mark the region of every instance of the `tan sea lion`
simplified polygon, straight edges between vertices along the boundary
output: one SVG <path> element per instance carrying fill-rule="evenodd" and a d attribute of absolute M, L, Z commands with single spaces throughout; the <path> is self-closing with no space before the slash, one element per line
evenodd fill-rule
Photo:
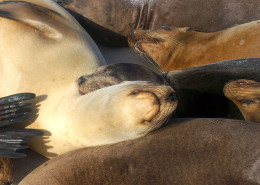
<path fill-rule="evenodd" d="M 129 82 L 105 88 L 82 96 L 75 84 L 75 80 L 84 74 L 92 73 L 98 66 L 105 63 L 103 58 L 93 41 L 83 29 L 68 12 L 52 1 L 48 0 L 44 1 L 37 0 L 32 3 L 21 1 L 9 1 L 0 3 L 0 16 L 5 17 L 0 19 L 3 26 L 0 30 L 0 52 L 6 54 L 1 56 L 2 74 L 1 83 L 6 88 L 0 88 L 2 94 L 9 92 L 29 91 L 39 95 L 46 95 L 46 100 L 42 101 L 37 118 L 27 127 L 41 129 L 44 133 L 44 137 L 38 137 L 32 140 L 32 149 L 45 156 L 50 157 L 83 147 L 112 143 L 140 137 L 162 125 L 176 107 L 177 103 L 173 88 L 146 82 Z M 14 77 L 10 77 L 10 72 L 14 73 Z"/>
<path fill-rule="evenodd" d="M 22 102 L 24 101 L 32 99 L 36 96 L 31 93 L 21 93 L 1 98 L 0 99 L 0 158 L 0 184 L 11 184 L 13 181 L 13 159 L 11 158 L 16 158 L 25 157 L 26 153 L 16 152 L 29 147 L 23 144 L 30 142 L 29 141 L 31 137 L 42 135 L 42 132 L 37 130 L 27 129 L 3 128 L 4 127 L 19 123 L 25 121 L 29 116 L 31 110 L 28 106 L 31 104 L 27 103 Z"/>
<path fill-rule="evenodd" d="M 20 185 L 40 185 L 44 184 L 67 185 L 71 184 L 75 185 L 88 184 L 121 185 L 179 185 L 181 184 L 200 185 L 206 184 L 211 185 L 260 185 L 260 153 L 259 149 L 260 137 L 260 124 L 242 121 L 225 119 L 218 119 L 194 118 L 192 119 L 172 119 L 166 127 L 162 128 L 151 134 L 136 140 L 127 141 L 115 144 L 82 149 L 64 154 L 56 157 L 48 161 L 36 169 L 21 181 Z"/>
<path fill-rule="evenodd" d="M 189 28 L 162 27 L 155 30 L 136 30 L 128 37 L 129 45 L 138 53 L 144 54 L 151 58 L 151 60 L 157 63 L 163 71 L 169 71 L 182 69 L 226 60 L 245 58 L 255 58 L 260 57 L 259 49 L 260 51 L 260 20 L 243 24 L 219 31 L 218 32 L 208 33 L 194 31 Z"/>
<path fill-rule="evenodd" d="M 98 39 L 105 43 L 116 45 L 127 45 L 126 38 L 135 29 L 154 29 L 161 25 L 179 27 L 184 27 L 188 26 L 204 32 L 210 32 L 217 31 L 236 25 L 260 19 L 260 2 L 257 0 L 193 0 L 186 1 L 174 0 L 91 0 L 56 0 L 60 5 L 68 9 L 96 40 Z"/>
<path fill-rule="evenodd" d="M 141 65 L 129 63 L 117 63 L 99 67 L 94 73 L 87 75 L 81 76 L 77 81 L 78 86 L 81 94 L 86 94 L 94 91 L 101 88 L 110 86 L 118 84 L 124 81 L 149 81 L 163 85 L 169 85 L 164 77 Z"/>
<path fill-rule="evenodd" d="M 234 102 L 242 113 L 245 119 L 245 120 L 249 121 L 260 122 L 260 83 L 252 80 L 240 79 L 229 82 L 225 85 L 223 90 L 226 97 L 227 97 Z"/>

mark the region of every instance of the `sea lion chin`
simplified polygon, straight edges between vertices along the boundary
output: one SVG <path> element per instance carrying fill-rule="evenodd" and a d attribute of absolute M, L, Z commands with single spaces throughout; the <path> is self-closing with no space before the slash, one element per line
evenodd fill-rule
<path fill-rule="evenodd" d="M 234 102 L 237 106 L 241 112 L 244 117 L 246 121 L 260 122 L 260 83 L 252 80 L 242 79 L 238 79 L 240 80 L 234 80 L 227 83 L 225 85 L 223 89 L 225 96 Z"/>

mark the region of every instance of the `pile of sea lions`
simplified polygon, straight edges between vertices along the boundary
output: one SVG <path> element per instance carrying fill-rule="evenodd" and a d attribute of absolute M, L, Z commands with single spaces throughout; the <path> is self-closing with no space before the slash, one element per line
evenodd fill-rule
<path fill-rule="evenodd" d="M 260 134 L 258 97 L 260 74 L 259 14 L 260 4 L 254 1 L 250 5 L 242 0 L 237 0 L 232 3 L 225 1 L 218 2 L 196 0 L 189 2 L 169 1 L 165 4 L 158 1 L 98 1 L 26 0 L 22 1 L 2 0 L 0 4 L 0 47 L 1 81 L 0 92 L 2 97 L 11 96 L 3 99 L 3 113 L 1 117 L 4 135 L 3 144 L 0 155 L 5 166 L 0 181 L 4 183 L 12 183 L 12 166 L 9 157 L 24 157 L 16 151 L 25 148 L 24 142 L 34 136 L 28 146 L 36 152 L 50 159 L 25 177 L 19 184 L 130 184 L 227 184 L 240 184 L 247 185 L 260 184 Z M 92 38 L 111 45 L 121 45 L 128 39 L 129 45 L 151 65 L 150 69 L 134 62 L 109 64 Z M 220 12 L 220 8 L 207 9 L 207 13 L 201 15 L 200 22 L 193 21 L 201 5 L 213 8 L 215 4 L 228 7 Z M 177 12 L 170 9 L 187 10 L 187 15 L 173 18 Z M 185 26 L 190 26 L 201 31 L 218 31 L 211 33 L 196 32 Z M 123 10 L 127 10 L 123 19 L 118 17 Z M 22 122 L 13 128 L 9 122 Z M 239 8 L 242 17 L 236 16 Z M 169 8 L 160 11 L 165 5 Z M 19 103 L 26 100 L 30 103 Z M 26 112 L 33 112 L 30 116 Z M 13 143 L 6 146 L 6 142 Z"/>

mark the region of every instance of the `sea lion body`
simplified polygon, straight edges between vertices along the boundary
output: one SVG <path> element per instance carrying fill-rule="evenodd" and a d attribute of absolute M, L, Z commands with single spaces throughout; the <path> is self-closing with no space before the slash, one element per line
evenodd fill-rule
<path fill-rule="evenodd" d="M 178 101 L 178 106 L 173 116 L 180 117 L 227 117 L 230 113 L 229 107 L 227 99 L 224 95 L 223 90 L 224 85 L 228 82 L 232 80 L 239 79 L 248 79 L 258 81 L 260 81 L 260 58 L 252 58 L 250 59 L 244 59 L 232 60 L 224 61 L 206 65 L 194 67 L 186 69 L 173 71 L 163 74 L 170 86 L 175 89 Z M 239 110 L 234 110 L 234 116 L 236 117 L 231 116 L 231 118 L 236 118 L 239 113 Z"/>
<path fill-rule="evenodd" d="M 260 122 L 260 96 L 259 98 L 260 92 L 260 83 L 252 80 L 240 79 L 239 80 L 235 80 L 231 81 L 226 84 L 225 85 L 223 90 L 226 97 L 227 97 L 234 102 L 242 113 L 245 119 L 245 120 L 249 121 Z"/>
<path fill-rule="evenodd" d="M 260 57 L 259 49 L 260 51 L 260 31 L 259 33 L 260 25 L 260 20 L 239 25 L 223 30 L 211 33 L 207 33 L 194 31 L 189 28 L 162 27 L 155 30 L 136 30 L 128 37 L 129 45 L 139 53 L 143 53 L 147 55 L 160 66 L 163 71 L 167 71 L 178 70 L 191 67 L 227 60 L 245 58 L 255 58 Z"/>
<path fill-rule="evenodd" d="M 41 102 L 38 117 L 34 116 L 23 126 L 27 126 L 29 123 L 34 122 L 27 127 L 30 128 L 38 128 L 44 131 L 45 135 L 52 132 L 46 129 L 51 124 L 61 124 L 63 123 L 53 118 L 58 107 L 67 107 L 64 103 L 76 101 L 79 96 L 75 87 L 74 83 L 77 78 L 83 74 L 92 72 L 99 66 L 106 63 L 94 42 L 86 32 L 72 16 L 68 12 L 51 0 L 42 1 L 38 0 L 30 1 L 8 1 L 0 3 L 0 18 L 1 24 L 0 35 L 1 41 L 0 45 L 1 61 L 1 66 L 0 93 L 2 96 L 22 92 L 32 92 L 38 95 L 46 98 L 46 100 Z M 42 139 L 38 138 L 40 144 L 33 140 L 32 148 L 35 146 L 44 145 Z M 38 97 L 33 103 L 41 101 Z M 52 111 L 53 115 L 51 116 L 49 111 Z"/>
<path fill-rule="evenodd" d="M 248 1 L 244 0 L 207 0 L 209 1 L 199 0 L 184 1 L 174 0 L 149 0 L 145 1 L 141 0 L 101 0 L 97 1 L 93 0 L 75 0 L 71 1 L 65 0 L 56 0 L 60 5 L 68 9 L 79 21 L 95 38 L 114 45 L 126 45 L 127 43 L 124 37 L 128 37 L 131 32 L 135 29 L 154 29 L 159 26 L 165 26 L 184 27 L 188 26 L 200 31 L 209 32 L 217 31 L 236 25 L 260 19 L 260 2 L 256 0 L 252 0 Z"/>
<path fill-rule="evenodd" d="M 37 137 L 32 140 L 31 148 L 42 155 L 50 157 L 83 147 L 105 144 L 140 137 L 163 124 L 176 107 L 177 101 L 174 95 L 174 90 L 170 87 L 144 82 L 133 83 L 129 82 L 98 91 L 82 96 L 79 92 L 75 82 L 80 76 L 94 72 L 98 66 L 105 64 L 103 57 L 93 41 L 86 32 L 70 14 L 51 0 L 42 1 L 38 0 L 29 2 L 19 1 L 9 1 L 0 3 L 1 28 L 0 33 L 1 42 L 0 46 L 1 58 L 1 84 L 0 91 L 1 95 L 24 91 L 32 92 L 38 95 L 33 103 L 39 108 L 38 114 L 22 125 L 31 128 L 37 128 L 44 132 L 44 137 Z"/>
<path fill-rule="evenodd" d="M 21 181 L 20 185 L 56 184 L 57 185 L 61 184 L 65 185 L 70 184 L 92 184 L 119 185 L 123 184 L 134 185 L 149 185 L 154 184 L 159 185 L 172 184 L 170 185 L 189 184 L 193 185 L 202 184 L 214 185 L 218 184 L 227 185 L 255 185 L 260 184 L 259 170 L 260 166 L 259 162 L 260 156 L 259 150 L 260 134 L 260 124 L 236 120 L 220 119 L 192 118 L 194 119 L 172 119 L 166 127 L 162 128 L 151 134 L 139 139 L 110 145 L 82 149 L 61 155 L 50 160 L 36 169 Z"/>
<path fill-rule="evenodd" d="M 144 66 L 136 64 L 128 63 L 116 63 L 118 64 L 113 64 L 99 67 L 94 73 L 87 75 L 82 76 L 78 79 L 77 83 L 78 83 L 80 93 L 82 94 L 86 94 L 88 93 L 104 87 L 115 85 L 123 82 L 124 81 L 149 81 L 163 85 L 168 85 L 165 78 L 149 69 Z"/>

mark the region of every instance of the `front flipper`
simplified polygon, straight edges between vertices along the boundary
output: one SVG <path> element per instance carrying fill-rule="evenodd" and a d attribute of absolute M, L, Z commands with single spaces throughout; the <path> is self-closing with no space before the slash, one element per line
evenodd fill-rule
<path fill-rule="evenodd" d="M 37 30 L 46 37 L 54 39 L 58 39 L 62 37 L 62 28 L 63 24 L 65 21 L 62 15 L 57 12 L 47 8 L 28 2 L 22 1 L 4 1 L 0 3 L 0 17 L 2 17 L 13 20 L 19 22 L 20 22 Z"/>
<path fill-rule="evenodd" d="M 31 129 L 23 129 L 5 128 L 1 128 L 0 131 L 0 155 L 1 157 L 16 158 L 24 157 L 27 155 L 24 153 L 19 153 L 16 151 L 27 148 L 29 147 L 25 145 L 24 144 L 29 142 L 32 137 L 36 136 L 40 136 L 44 133 L 42 131 Z"/>
<path fill-rule="evenodd" d="M 18 93 L 20 94 L 16 94 L 0 98 L 0 127 L 2 127 L 14 124 L 15 123 L 22 122 L 28 118 L 31 111 L 31 109 L 27 107 L 31 104 L 27 103 L 21 103 L 22 101 L 29 100 L 35 98 L 35 94 L 31 93 Z"/>

